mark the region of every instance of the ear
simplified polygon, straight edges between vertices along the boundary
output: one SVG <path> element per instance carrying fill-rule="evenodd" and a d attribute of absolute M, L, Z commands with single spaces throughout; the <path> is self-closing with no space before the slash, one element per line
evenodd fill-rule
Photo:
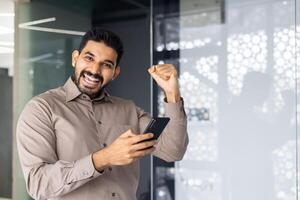
<path fill-rule="evenodd" d="M 120 66 L 117 66 L 115 70 L 114 74 L 112 78 L 112 80 L 116 79 L 119 75 L 121 70 L 120 71 Z"/>
<path fill-rule="evenodd" d="M 77 60 L 79 56 L 79 51 L 78 50 L 74 50 L 72 53 L 72 66 L 75 67 Z"/>

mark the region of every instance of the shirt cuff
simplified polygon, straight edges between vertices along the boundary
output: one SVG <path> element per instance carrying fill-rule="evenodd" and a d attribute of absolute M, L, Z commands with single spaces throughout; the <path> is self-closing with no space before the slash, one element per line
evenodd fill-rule
<path fill-rule="evenodd" d="M 91 154 L 77 161 L 76 160 L 75 167 L 76 169 L 73 171 L 77 172 L 75 176 L 75 180 L 83 180 L 89 178 L 95 178 L 103 174 L 104 172 L 101 173 L 96 170 L 93 164 L 92 158 L 92 154 Z"/>
<path fill-rule="evenodd" d="M 166 116 L 170 117 L 172 119 L 184 119 L 186 118 L 186 114 L 184 108 L 184 103 L 183 98 L 180 98 L 180 101 L 175 103 L 168 103 L 166 98 L 165 97 L 164 102 L 166 112 Z"/>

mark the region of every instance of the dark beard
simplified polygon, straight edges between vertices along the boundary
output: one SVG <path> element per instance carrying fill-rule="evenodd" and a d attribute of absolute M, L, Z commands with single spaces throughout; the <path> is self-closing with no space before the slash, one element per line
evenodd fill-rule
<path fill-rule="evenodd" d="M 103 77 L 97 74 L 93 74 L 87 71 L 83 70 L 80 74 L 78 78 L 76 80 L 76 76 L 75 73 L 72 77 L 72 79 L 81 93 L 88 95 L 91 99 L 94 99 L 98 97 L 103 93 L 105 89 L 109 84 L 110 82 L 106 83 L 108 84 L 102 85 L 102 86 L 98 91 L 93 93 L 94 92 L 90 92 L 86 90 L 84 90 L 81 88 L 80 87 L 80 78 L 84 76 L 84 72 L 85 73 L 89 74 L 89 76 L 92 76 L 96 78 L 100 79 L 100 83 L 104 82 L 103 81 Z"/>

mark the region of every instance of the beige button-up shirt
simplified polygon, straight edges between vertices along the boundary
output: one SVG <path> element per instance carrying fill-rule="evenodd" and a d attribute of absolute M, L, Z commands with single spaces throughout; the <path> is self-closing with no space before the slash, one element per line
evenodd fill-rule
<path fill-rule="evenodd" d="M 21 114 L 17 126 L 17 143 L 20 160 L 24 175 L 28 192 L 34 199 L 77 200 L 105 200 L 112 199 L 135 200 L 139 177 L 139 165 L 138 161 L 126 166 L 113 166 L 100 173 L 94 169 L 91 157 L 92 153 L 97 151 L 112 143 L 116 138 L 129 129 L 138 134 L 142 132 L 150 120 L 150 116 L 131 101 L 103 94 L 99 98 L 92 100 L 86 95 L 81 93 L 70 77 L 64 86 L 46 92 L 30 100 Z M 174 161 L 182 159 L 188 143 L 187 126 L 186 117 L 182 101 L 177 103 L 165 103 L 166 115 L 172 119 L 160 137 L 154 155 L 167 161 Z"/>

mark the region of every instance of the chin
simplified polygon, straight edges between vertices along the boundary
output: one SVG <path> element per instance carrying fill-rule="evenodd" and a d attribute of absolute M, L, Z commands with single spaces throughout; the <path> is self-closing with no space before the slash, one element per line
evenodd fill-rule
<path fill-rule="evenodd" d="M 95 94 L 99 93 L 101 91 L 101 87 L 92 89 L 88 88 L 89 87 L 82 86 L 82 91 L 86 93 Z"/>

